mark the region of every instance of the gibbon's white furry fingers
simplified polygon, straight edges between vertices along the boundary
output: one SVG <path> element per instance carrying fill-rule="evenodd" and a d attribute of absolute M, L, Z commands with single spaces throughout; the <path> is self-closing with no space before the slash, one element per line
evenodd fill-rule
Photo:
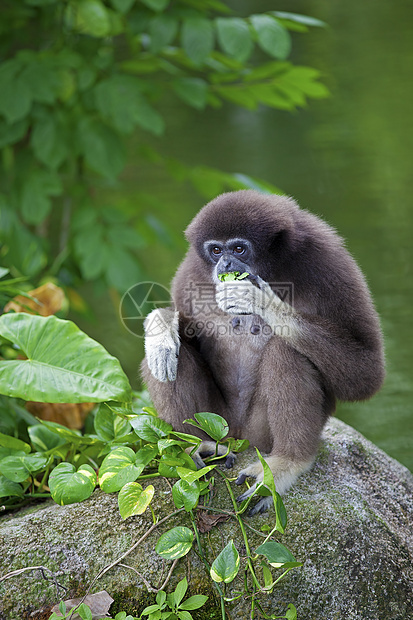
<path fill-rule="evenodd" d="M 161 382 L 174 381 L 176 378 L 180 345 L 179 330 L 179 313 L 175 312 L 170 309 L 154 309 L 146 318 L 144 323 L 145 335 L 145 356 L 150 370 L 154 378 Z"/>
<path fill-rule="evenodd" d="M 291 330 L 295 326 L 292 318 L 294 314 L 292 307 L 281 300 L 272 289 L 269 283 L 265 282 L 260 278 L 255 277 L 254 279 L 259 285 L 250 280 L 246 279 L 238 281 L 224 282 L 220 282 L 216 287 L 216 301 L 218 306 L 221 310 L 230 314 L 241 315 L 243 314 L 260 316 L 266 324 L 270 326 L 275 334 L 280 328 L 288 326 Z"/>
<path fill-rule="evenodd" d="M 266 306 L 272 303 L 275 295 L 267 283 L 261 288 L 259 288 L 247 279 L 229 282 L 221 282 L 216 285 L 216 301 L 219 308 L 223 311 L 232 314 L 255 314 L 263 317 Z"/>

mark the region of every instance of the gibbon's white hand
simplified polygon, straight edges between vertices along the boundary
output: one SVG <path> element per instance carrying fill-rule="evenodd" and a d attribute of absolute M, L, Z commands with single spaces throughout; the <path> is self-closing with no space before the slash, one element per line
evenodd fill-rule
<path fill-rule="evenodd" d="M 180 345 L 179 332 L 179 314 L 170 309 L 165 308 L 153 310 L 146 318 L 144 323 L 145 335 L 145 354 L 148 366 L 153 376 L 158 380 L 162 382 L 173 381 L 176 379 Z"/>
<path fill-rule="evenodd" d="M 272 326 L 280 323 L 280 319 L 284 323 L 287 316 L 292 314 L 292 308 L 284 302 L 275 294 L 270 285 L 258 276 L 253 276 L 254 280 L 246 279 L 237 281 L 221 282 L 216 286 L 216 302 L 220 309 L 229 314 L 252 314 L 260 316 L 266 323 Z"/>

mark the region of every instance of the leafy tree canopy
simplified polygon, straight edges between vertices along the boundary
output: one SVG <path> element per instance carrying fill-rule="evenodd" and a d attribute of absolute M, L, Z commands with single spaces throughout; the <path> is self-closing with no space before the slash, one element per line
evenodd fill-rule
<path fill-rule="evenodd" d="M 132 136 L 141 144 L 141 156 L 159 160 L 157 154 L 144 146 L 148 135 L 161 136 L 171 119 L 161 113 L 162 101 L 172 98 L 199 111 L 228 102 L 254 111 L 260 105 L 287 110 L 306 105 L 307 98 L 321 98 L 328 94 L 316 69 L 292 64 L 288 59 L 291 48 L 291 31 L 306 32 L 310 26 L 323 26 L 322 22 L 311 17 L 276 11 L 239 17 L 221 0 L 4 0 L 0 30 L 0 147 L 2 155 L 0 165 L 0 237 L 2 261 L 17 276 L 24 274 L 36 281 L 46 274 L 58 276 L 72 285 L 84 280 L 97 281 L 122 292 L 142 276 L 135 251 L 147 244 L 147 235 L 118 207 L 99 206 L 95 190 L 114 186 L 125 165 L 127 140 Z M 204 194 L 250 186 L 252 179 L 205 168 L 192 170 L 177 162 L 168 169 L 180 179 L 187 178 Z M 159 232 L 156 220 L 148 220 L 148 226 Z"/>

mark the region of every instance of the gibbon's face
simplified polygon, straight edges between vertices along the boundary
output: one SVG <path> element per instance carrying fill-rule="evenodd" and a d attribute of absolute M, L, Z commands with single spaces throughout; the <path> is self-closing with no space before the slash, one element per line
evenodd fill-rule
<path fill-rule="evenodd" d="M 220 281 L 218 275 L 237 271 L 241 273 L 247 272 L 253 275 L 260 275 L 255 273 L 254 264 L 254 252 L 251 242 L 245 239 L 236 237 L 225 241 L 209 240 L 203 243 L 204 259 L 213 266 L 212 275 L 213 280 L 217 283 Z"/>
<path fill-rule="evenodd" d="M 299 241 L 296 231 L 296 222 L 299 218 L 299 208 L 293 200 L 284 196 L 268 195 L 251 190 L 241 190 L 222 194 L 204 206 L 194 218 L 185 231 L 187 239 L 205 266 L 213 281 L 217 281 L 218 274 L 233 271 L 248 272 L 268 282 L 284 277 L 284 266 L 290 264 L 291 253 Z"/>

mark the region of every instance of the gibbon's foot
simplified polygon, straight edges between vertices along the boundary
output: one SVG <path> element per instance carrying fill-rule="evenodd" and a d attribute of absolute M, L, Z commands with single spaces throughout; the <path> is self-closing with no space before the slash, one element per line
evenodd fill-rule
<path fill-rule="evenodd" d="M 148 366 L 153 376 L 158 380 L 162 382 L 173 381 L 176 379 L 178 362 L 178 356 L 180 347 L 179 332 L 179 317 L 178 313 L 168 309 L 156 309 L 151 312 L 144 321 L 145 335 L 145 355 Z"/>
<path fill-rule="evenodd" d="M 286 458 L 275 456 L 270 456 L 265 459 L 273 474 L 277 492 L 282 495 L 294 484 L 299 475 L 310 468 L 314 459 L 300 462 L 292 461 Z M 236 481 L 237 486 L 243 484 L 248 477 L 255 478 L 255 483 L 246 491 L 237 498 L 237 502 L 241 502 L 249 498 L 255 491 L 258 485 L 263 481 L 264 476 L 262 464 L 258 460 L 244 469 L 240 472 Z M 249 512 L 249 516 L 267 511 L 273 503 L 271 495 L 259 499 L 257 503 Z"/>
<path fill-rule="evenodd" d="M 206 466 L 203 459 L 215 455 L 216 451 L 216 443 L 212 441 L 202 441 L 195 452 L 191 456 L 198 470 Z M 227 455 L 227 450 L 225 446 L 219 445 L 218 447 L 217 456 L 222 457 L 226 455 L 225 462 L 225 467 L 229 469 L 233 467 L 236 457 L 234 453 L 230 452 Z M 185 450 L 190 454 L 191 449 Z"/>
<path fill-rule="evenodd" d="M 241 470 L 238 476 L 236 482 L 237 485 L 242 485 L 249 476 L 256 479 L 255 483 L 246 491 L 237 498 L 237 502 L 241 503 L 243 501 L 249 498 L 255 491 L 257 487 L 263 480 L 263 469 L 261 463 L 258 461 Z M 253 516 L 255 514 L 264 512 L 268 510 L 272 504 L 272 495 L 267 497 L 262 497 L 258 502 L 249 512 L 249 516 Z"/>

